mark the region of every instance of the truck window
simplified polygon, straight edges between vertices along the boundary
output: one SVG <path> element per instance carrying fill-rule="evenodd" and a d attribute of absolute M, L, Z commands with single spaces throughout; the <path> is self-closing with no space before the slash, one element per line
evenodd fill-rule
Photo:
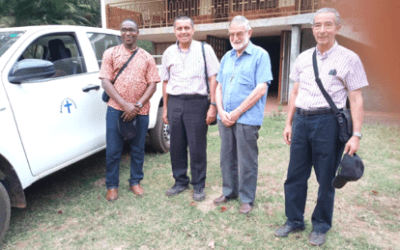
<path fill-rule="evenodd" d="M 11 45 L 17 41 L 19 37 L 20 37 L 25 33 L 22 31 L 18 31 L 12 32 L 0 32 L 0 58 Z"/>
<path fill-rule="evenodd" d="M 53 62 L 54 66 L 56 70 L 56 74 L 52 77 L 58 77 L 78 74 L 87 72 L 85 66 L 84 59 L 81 54 L 77 43 L 74 36 L 67 34 L 54 34 L 56 35 L 44 36 L 37 39 L 31 44 L 27 48 L 20 57 L 18 61 L 25 59 L 40 59 L 47 60 Z"/>
<path fill-rule="evenodd" d="M 97 33 L 87 33 L 87 35 L 91 43 L 93 49 L 96 55 L 97 61 L 98 61 L 99 69 L 101 68 L 102 58 L 104 51 L 109 48 L 121 44 L 121 40 L 118 36 L 114 35 Z"/>

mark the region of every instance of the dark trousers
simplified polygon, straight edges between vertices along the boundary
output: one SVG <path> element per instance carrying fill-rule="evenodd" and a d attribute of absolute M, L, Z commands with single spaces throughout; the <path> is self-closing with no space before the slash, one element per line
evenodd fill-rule
<path fill-rule="evenodd" d="M 170 129 L 170 153 L 173 175 L 176 185 L 183 186 L 189 184 L 189 178 L 187 174 L 188 164 L 188 155 L 187 148 L 189 146 L 191 174 L 192 178 L 190 183 L 196 188 L 204 188 L 205 184 L 207 165 L 207 157 L 206 153 L 207 139 L 207 133 L 208 127 L 206 124 L 206 117 L 208 109 L 208 103 L 207 96 L 169 96 L 168 105 L 168 117 Z"/>
<path fill-rule="evenodd" d="M 108 106 L 106 118 L 106 144 L 107 142 L 106 151 L 106 183 L 107 189 L 119 188 L 119 168 L 125 140 L 120 134 L 118 130 L 118 121 L 123 112 Z M 132 186 L 140 183 L 144 176 L 143 169 L 145 150 L 145 140 L 148 128 L 149 120 L 149 115 L 139 115 L 136 117 L 137 121 L 137 131 L 136 136 L 128 141 L 129 142 L 131 158 L 130 167 L 130 175 L 129 184 Z"/>
<path fill-rule="evenodd" d="M 292 138 L 290 150 L 290 159 L 287 177 L 284 185 L 285 193 L 285 208 L 287 219 L 286 223 L 297 228 L 304 227 L 304 213 L 307 195 L 307 182 L 310 176 L 312 167 L 313 166 L 319 186 L 317 202 L 312 217 L 313 230 L 325 233 L 332 227 L 332 222 L 334 202 L 335 190 L 332 184 L 337 169 L 345 146 L 338 140 L 339 126 L 337 120 L 333 113 L 320 115 L 306 116 L 300 115 L 296 113 L 294 117 L 292 128 Z"/>

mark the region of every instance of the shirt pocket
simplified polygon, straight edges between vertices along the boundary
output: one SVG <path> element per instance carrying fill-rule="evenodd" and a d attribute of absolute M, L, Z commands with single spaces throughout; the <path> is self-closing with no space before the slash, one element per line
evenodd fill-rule
<path fill-rule="evenodd" d="M 202 59 L 195 60 L 189 63 L 193 63 L 190 65 L 186 65 L 186 69 L 189 70 L 191 80 L 192 79 L 202 78 L 205 77 L 205 70 L 204 66 L 203 57 L 200 58 Z"/>
<path fill-rule="evenodd" d="M 255 69 L 254 69 L 252 64 L 248 63 L 242 62 L 242 66 L 235 70 L 234 74 L 239 74 L 238 83 L 245 86 L 250 89 L 254 89 L 256 84 L 255 81 Z"/>
<path fill-rule="evenodd" d="M 255 83 L 255 74 L 254 70 L 251 69 L 251 67 L 244 67 L 238 71 L 239 77 L 237 83 L 238 83 L 239 91 L 240 93 L 238 94 L 242 93 L 246 95 L 250 94 L 255 88 L 257 83 Z"/>
<path fill-rule="evenodd" d="M 170 65 L 169 64 L 170 74 L 177 75 L 182 75 L 182 74 L 184 71 L 184 65 L 182 61 L 175 57 L 172 61 Z"/>

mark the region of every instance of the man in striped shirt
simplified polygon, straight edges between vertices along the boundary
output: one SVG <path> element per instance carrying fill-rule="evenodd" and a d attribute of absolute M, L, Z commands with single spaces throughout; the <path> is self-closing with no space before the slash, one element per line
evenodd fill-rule
<path fill-rule="evenodd" d="M 209 85 L 210 96 L 211 105 L 209 105 L 208 98 L 208 90 L 205 74 L 205 63 L 202 52 L 202 45 L 200 42 L 193 40 L 194 30 L 194 24 L 192 19 L 186 16 L 179 16 L 174 21 L 174 31 L 178 41 L 164 52 L 162 63 L 161 76 L 163 83 L 163 121 L 170 126 L 170 153 L 173 176 L 175 180 L 174 186 L 166 191 L 166 195 L 171 196 L 176 195 L 188 188 L 189 180 L 187 173 L 188 164 L 187 147 L 189 148 L 192 179 L 190 183 L 193 185 L 194 189 L 193 199 L 197 201 L 205 199 L 205 184 L 207 164 L 206 145 L 207 147 L 207 133 L 208 125 L 216 120 L 216 108 L 215 99 L 216 77 L 219 67 L 219 62 L 211 46 L 206 44 L 204 45 Z"/>
<path fill-rule="evenodd" d="M 332 183 L 343 152 L 352 155 L 358 151 L 361 137 L 361 130 L 363 119 L 363 101 L 361 88 L 368 85 L 366 75 L 359 57 L 353 52 L 341 46 L 336 42 L 335 37 L 341 27 L 341 22 L 339 14 L 335 9 L 325 8 L 317 11 L 315 15 L 312 30 L 317 43 L 316 48 L 312 48 L 300 54 L 295 63 L 290 76 L 295 83 L 289 101 L 288 116 L 283 134 L 284 140 L 290 146 L 290 159 L 287 176 L 284 186 L 285 190 L 285 203 L 287 220 L 285 224 L 275 231 L 276 236 L 283 237 L 292 232 L 304 230 L 304 212 L 307 194 L 307 183 L 313 165 L 319 185 L 317 204 L 312 215 L 312 221 L 313 229 L 309 237 L 309 243 L 313 245 L 322 245 L 325 241 L 326 232 L 332 227 L 332 222 L 335 190 Z M 332 98 L 338 109 L 344 108 L 348 95 L 352 112 L 353 130 L 353 135 L 345 145 L 339 141 L 339 124 L 328 103 L 322 94 L 315 80 L 312 59 L 312 54 L 316 49 L 319 75 L 326 91 Z"/>

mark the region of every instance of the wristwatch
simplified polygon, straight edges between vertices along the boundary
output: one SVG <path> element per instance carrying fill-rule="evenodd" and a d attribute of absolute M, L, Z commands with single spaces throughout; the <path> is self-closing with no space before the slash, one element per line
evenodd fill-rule
<path fill-rule="evenodd" d="M 216 106 L 216 103 L 215 102 L 211 102 L 210 104 Z"/>
<path fill-rule="evenodd" d="M 362 134 L 358 132 L 353 132 L 353 134 L 351 135 L 359 137 L 360 141 L 362 138 Z"/>
<path fill-rule="evenodd" d="M 143 104 L 142 103 L 138 101 L 136 104 L 138 106 L 140 107 L 138 108 L 142 108 L 143 106 Z"/>

